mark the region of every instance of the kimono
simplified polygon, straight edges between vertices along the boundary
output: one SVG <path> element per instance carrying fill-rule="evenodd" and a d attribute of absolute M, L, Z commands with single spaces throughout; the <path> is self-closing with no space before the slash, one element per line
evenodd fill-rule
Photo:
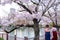
<path fill-rule="evenodd" d="M 57 35 L 57 29 L 54 27 L 52 27 L 52 36 L 53 36 L 52 40 L 58 40 Z"/>
<path fill-rule="evenodd" d="M 50 40 L 50 32 L 49 28 L 45 28 L 45 40 Z"/>

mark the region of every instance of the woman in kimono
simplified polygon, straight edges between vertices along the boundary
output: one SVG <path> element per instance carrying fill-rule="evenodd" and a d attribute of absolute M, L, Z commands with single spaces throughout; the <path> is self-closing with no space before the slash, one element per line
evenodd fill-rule
<path fill-rule="evenodd" d="M 45 32 L 45 40 L 50 40 L 50 30 L 49 25 L 46 25 Z"/>
<path fill-rule="evenodd" d="M 52 40 L 58 40 L 57 35 L 57 30 L 54 25 L 51 30 L 52 30 L 52 36 L 53 36 Z"/>

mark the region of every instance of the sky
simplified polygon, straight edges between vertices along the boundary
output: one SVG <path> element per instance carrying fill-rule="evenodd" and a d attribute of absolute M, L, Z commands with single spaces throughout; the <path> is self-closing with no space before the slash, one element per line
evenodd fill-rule
<path fill-rule="evenodd" d="M 3 8 L 0 4 L 0 16 L 1 18 L 7 16 L 7 15 L 4 11 L 3 13 Z"/>
<path fill-rule="evenodd" d="M 11 10 L 10 11 L 11 8 L 16 9 L 18 9 L 18 5 L 16 5 L 16 4 L 12 2 L 11 4 L 8 3 L 4 5 L 0 4 L 0 16 L 1 18 L 6 17 L 7 17 Z M 16 6 L 17 6 L 17 7 L 16 8 Z"/>

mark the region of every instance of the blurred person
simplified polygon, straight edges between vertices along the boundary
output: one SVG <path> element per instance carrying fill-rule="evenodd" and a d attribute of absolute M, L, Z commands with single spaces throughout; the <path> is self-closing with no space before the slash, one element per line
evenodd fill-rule
<path fill-rule="evenodd" d="M 45 40 L 50 40 L 50 30 L 49 25 L 46 25 L 45 30 Z"/>
<path fill-rule="evenodd" d="M 24 37 L 24 40 L 28 40 L 28 37 Z"/>
<path fill-rule="evenodd" d="M 56 29 L 55 25 L 53 25 L 52 30 L 51 28 L 53 38 L 51 39 L 54 40 L 58 40 L 57 33 L 57 27 Z"/>

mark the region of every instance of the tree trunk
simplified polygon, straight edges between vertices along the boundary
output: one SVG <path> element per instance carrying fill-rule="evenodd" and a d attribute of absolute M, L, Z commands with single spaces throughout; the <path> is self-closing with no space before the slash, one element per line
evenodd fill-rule
<path fill-rule="evenodd" d="M 34 25 L 34 31 L 35 35 L 34 40 L 39 40 L 39 27 L 36 23 L 36 25 Z"/>
<path fill-rule="evenodd" d="M 35 19 L 33 20 L 34 24 L 34 31 L 35 35 L 34 40 L 39 40 L 39 24 L 37 20 L 38 19 Z"/>
<path fill-rule="evenodd" d="M 8 40 L 8 33 L 6 33 L 6 40 Z"/>

